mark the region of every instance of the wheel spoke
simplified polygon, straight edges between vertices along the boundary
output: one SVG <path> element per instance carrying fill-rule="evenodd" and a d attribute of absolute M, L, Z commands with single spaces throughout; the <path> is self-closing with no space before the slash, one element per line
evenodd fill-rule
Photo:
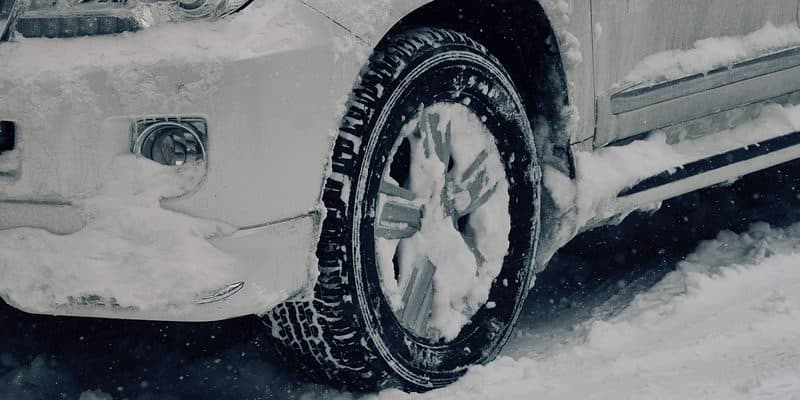
<path fill-rule="evenodd" d="M 422 211 L 422 207 L 414 202 L 415 198 L 414 194 L 410 191 L 397 185 L 396 183 L 385 180 L 381 182 L 380 190 L 381 196 L 380 208 L 376 220 L 375 232 L 376 236 L 386 239 L 403 239 L 413 236 L 421 228 Z"/>
<path fill-rule="evenodd" d="M 419 127 L 425 141 L 424 143 L 427 157 L 430 157 L 431 147 L 441 162 L 447 166 L 451 157 L 451 151 L 452 123 L 448 122 L 444 133 L 439 130 L 440 117 L 425 110 L 420 117 Z"/>
<path fill-rule="evenodd" d="M 470 214 L 485 204 L 495 191 L 497 187 L 498 183 L 490 174 L 487 170 L 486 162 L 488 155 L 487 151 L 483 149 L 462 175 L 461 178 L 452 183 L 454 187 L 450 189 L 450 193 L 456 213 L 459 217 Z"/>
<path fill-rule="evenodd" d="M 400 186 L 393 182 L 384 179 L 381 183 L 379 190 L 381 194 L 405 200 L 410 202 L 415 200 L 416 198 L 413 192 Z"/>
<path fill-rule="evenodd" d="M 404 307 L 400 317 L 410 328 L 416 332 L 426 332 L 426 324 L 430 319 L 434 295 L 434 283 L 433 279 L 436 268 L 427 257 L 423 262 L 416 264 L 403 290 L 403 301 Z"/>

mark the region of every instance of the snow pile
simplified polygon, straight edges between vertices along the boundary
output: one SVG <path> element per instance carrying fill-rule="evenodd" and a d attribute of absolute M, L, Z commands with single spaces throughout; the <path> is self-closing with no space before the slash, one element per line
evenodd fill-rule
<path fill-rule="evenodd" d="M 202 220 L 161 208 L 161 198 L 177 196 L 192 190 L 203 176 L 204 166 L 197 164 L 188 164 L 181 167 L 166 167 L 145 159 L 138 159 L 131 155 L 123 155 L 116 158 L 100 192 L 81 199 L 73 199 L 73 204 L 81 209 L 86 226 L 78 232 L 64 236 L 54 235 L 43 230 L 24 228 L 0 231 L 0 290 L 10 301 L 24 304 L 34 311 L 51 309 L 54 305 L 72 305 L 96 302 L 138 307 L 143 310 L 181 306 L 195 299 L 203 291 L 213 290 L 231 282 L 230 274 L 234 261 L 232 257 L 212 246 L 206 238 L 232 232 L 232 228 L 216 222 Z"/>
<path fill-rule="evenodd" d="M 420 232 L 402 241 L 377 238 L 378 257 L 384 292 L 395 310 L 403 308 L 402 289 L 411 284 L 412 272 L 429 261 L 435 269 L 433 276 L 434 288 L 430 326 L 436 330 L 447 340 L 453 340 L 487 300 L 493 279 L 500 273 L 509 244 L 508 239 L 511 223 L 508 211 L 509 197 L 504 167 L 491 135 L 480 119 L 467 108 L 459 104 L 439 104 L 426 109 L 427 116 L 438 116 L 438 132 L 451 131 L 452 170 L 437 156 L 432 135 L 417 136 L 413 133 L 419 129 L 430 132 L 432 128 L 418 128 L 425 123 L 433 123 L 433 117 L 415 119 L 406 124 L 402 135 L 408 137 L 411 149 L 408 187 L 425 206 Z M 467 186 L 483 178 L 489 188 L 495 188 L 483 205 L 470 214 L 463 233 L 456 228 L 449 207 L 459 210 L 467 209 L 471 200 Z M 482 166 L 485 175 L 467 173 L 471 166 L 482 154 L 486 154 Z M 400 278 L 395 281 L 394 260 L 396 250 Z M 444 178 L 448 175 L 455 177 L 453 183 Z M 466 182 L 462 182 L 462 176 L 470 175 Z M 454 201 L 451 205 L 443 195 Z"/>
<path fill-rule="evenodd" d="M 699 73 L 703 73 L 719 67 L 730 65 L 744 60 L 789 47 L 800 45 L 800 27 L 794 24 L 790 24 L 777 27 L 768 22 L 764 27 L 747 35 L 710 38 L 697 41 L 692 49 L 684 50 L 672 50 L 658 53 L 647 57 L 630 72 L 622 82 L 629 83 L 652 83 L 671 80 Z"/>
<path fill-rule="evenodd" d="M 755 224 L 748 233 L 738 235 L 728 232 L 721 233 L 717 239 L 701 244 L 697 250 L 653 288 L 639 295 L 627 309 L 608 319 L 594 319 L 575 328 L 586 333 L 578 340 L 553 343 L 550 351 L 514 360 L 505 356 L 486 366 L 473 368 L 465 378 L 450 387 L 420 396 L 387 390 L 376 397 L 382 400 L 419 397 L 434 399 L 524 399 L 535 398 L 590 399 L 692 398 L 719 399 L 755 398 L 788 399 L 800 396 L 800 275 L 800 224 L 784 229 L 772 228 L 765 224 Z"/>

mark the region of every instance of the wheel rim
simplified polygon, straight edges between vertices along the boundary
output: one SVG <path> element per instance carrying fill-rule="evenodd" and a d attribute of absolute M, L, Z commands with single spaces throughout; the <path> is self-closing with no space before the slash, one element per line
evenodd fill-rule
<path fill-rule="evenodd" d="M 484 124 L 486 118 L 476 114 L 465 104 L 443 102 L 421 107 L 416 116 L 404 124 L 384 168 L 377 201 L 374 236 L 381 289 L 400 325 L 418 337 L 436 341 L 455 339 L 481 307 L 494 305 L 487 300 L 492 283 L 501 271 L 509 245 L 508 237 L 510 228 L 508 183 L 503 163 L 492 134 Z"/>

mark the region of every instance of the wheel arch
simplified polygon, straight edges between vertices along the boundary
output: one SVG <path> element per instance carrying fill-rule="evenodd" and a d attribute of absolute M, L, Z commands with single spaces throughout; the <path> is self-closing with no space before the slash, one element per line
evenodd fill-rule
<path fill-rule="evenodd" d="M 463 32 L 485 46 L 506 68 L 520 93 L 533 129 L 540 165 L 575 182 L 576 174 L 573 152 L 577 142 L 585 143 L 594 136 L 595 110 L 593 80 L 592 45 L 581 46 L 578 38 L 589 43 L 592 36 L 589 9 L 585 8 L 573 10 L 568 2 L 545 0 L 516 1 L 512 0 L 497 0 L 490 2 L 478 0 L 433 0 L 407 13 L 386 32 L 382 40 L 400 32 L 418 27 L 439 27 Z M 535 265 L 536 272 L 542 270 L 556 252 L 575 231 L 573 215 L 577 210 L 568 204 L 561 204 L 545 185 L 543 176 L 541 204 L 541 220 L 539 242 Z"/>
<path fill-rule="evenodd" d="M 574 178 L 574 165 L 572 156 L 569 114 L 564 112 L 570 104 L 568 72 L 564 65 L 561 47 L 550 16 L 539 1 L 528 1 L 498 0 L 491 2 L 476 0 L 434 0 L 415 9 L 396 22 L 383 36 L 382 41 L 400 32 L 419 27 L 431 27 L 451 29 L 465 33 L 488 48 L 491 53 L 499 59 L 511 76 L 521 95 L 534 130 L 540 161 Z"/>

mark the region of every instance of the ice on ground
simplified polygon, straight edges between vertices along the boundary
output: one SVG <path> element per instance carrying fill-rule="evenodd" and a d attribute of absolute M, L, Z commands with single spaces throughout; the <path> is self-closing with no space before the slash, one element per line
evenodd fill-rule
<path fill-rule="evenodd" d="M 575 399 L 651 399 L 686 398 L 721 399 L 792 399 L 800 396 L 800 273 L 800 224 L 785 228 L 773 228 L 765 224 L 755 224 L 744 234 L 722 233 L 714 240 L 706 242 L 654 287 L 636 297 L 630 306 L 611 318 L 591 320 L 574 329 L 585 332 L 579 340 L 560 342 L 556 337 L 550 351 L 515 359 L 503 357 L 485 366 L 474 367 L 463 379 L 449 387 L 422 395 L 407 394 L 392 390 L 374 396 L 380 399 L 424 398 L 437 399 L 519 399 L 542 398 Z"/>
<path fill-rule="evenodd" d="M 776 27 L 768 22 L 764 27 L 747 35 L 710 38 L 696 41 L 692 49 L 682 50 L 673 50 L 662 52 L 648 56 L 627 75 L 623 82 L 636 84 L 643 83 L 653 83 L 670 80 L 699 73 L 704 73 L 716 68 L 726 66 L 771 52 L 793 46 L 800 45 L 800 28 L 795 24 L 789 24 Z"/>
<path fill-rule="evenodd" d="M 232 232 L 232 228 L 220 223 L 200 219 L 163 209 L 160 204 L 161 198 L 181 195 L 193 189 L 203 176 L 204 168 L 201 164 L 187 164 L 181 167 L 168 167 L 130 155 L 117 156 L 105 180 L 105 186 L 97 193 L 87 194 L 85 198 L 70 199 L 80 209 L 87 226 L 71 235 L 56 235 L 40 229 L 22 228 L 0 231 L 0 292 L 13 303 L 25 304 L 32 311 L 45 311 L 57 306 L 81 305 L 90 302 L 149 310 L 183 306 L 192 302 L 204 291 L 213 290 L 231 282 L 233 258 L 210 244 L 207 238 Z"/>

